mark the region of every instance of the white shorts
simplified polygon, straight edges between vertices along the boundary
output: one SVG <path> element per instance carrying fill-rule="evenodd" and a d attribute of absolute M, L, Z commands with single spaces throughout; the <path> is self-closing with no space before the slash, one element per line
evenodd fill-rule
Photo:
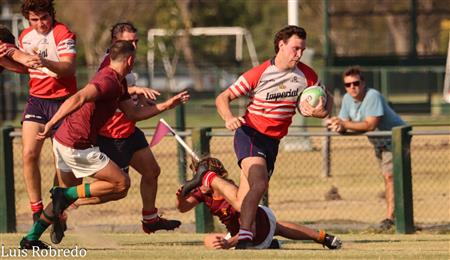
<path fill-rule="evenodd" d="M 252 248 L 259 249 L 265 249 L 269 248 L 273 239 L 275 233 L 276 225 L 276 218 L 272 210 L 269 208 L 265 206 L 261 205 L 258 206 L 263 209 L 265 212 L 268 218 L 270 227 L 269 231 L 264 241 L 259 244 L 252 247 Z"/>
<path fill-rule="evenodd" d="M 104 168 L 109 162 L 110 160 L 105 153 L 100 152 L 99 147 L 94 147 L 82 150 L 71 148 L 63 145 L 58 142 L 53 137 L 53 150 L 55 157 L 56 168 L 64 172 L 73 172 L 76 178 L 81 178 L 93 175 L 94 174 Z"/>
<path fill-rule="evenodd" d="M 268 218 L 270 227 L 267 235 L 263 242 L 259 244 L 252 247 L 252 248 L 259 249 L 265 249 L 269 248 L 273 239 L 275 232 L 276 226 L 276 222 L 277 224 L 276 218 L 272 210 L 269 208 L 265 206 L 261 205 L 258 206 L 263 209 L 265 212 Z M 232 237 L 230 233 L 228 232 L 224 238 L 224 239 L 228 240 Z"/>

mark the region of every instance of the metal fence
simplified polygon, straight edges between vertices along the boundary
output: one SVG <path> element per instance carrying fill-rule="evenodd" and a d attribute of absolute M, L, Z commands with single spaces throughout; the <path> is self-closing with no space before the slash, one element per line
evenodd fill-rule
<path fill-rule="evenodd" d="M 375 157 L 373 145 L 368 141 L 367 135 L 339 135 L 320 130 L 303 133 L 291 134 L 281 143 L 274 173 L 270 182 L 269 193 L 269 205 L 274 211 L 278 219 L 317 226 L 342 230 L 365 229 L 375 225 L 385 218 L 386 206 L 384 198 L 384 182 L 379 165 Z M 450 228 L 450 187 L 450 131 L 447 126 L 443 131 L 412 130 L 412 140 L 410 148 L 413 190 L 414 219 L 416 227 L 427 228 Z M 82 207 L 69 211 L 69 229 L 73 232 L 80 230 L 101 230 L 107 232 L 140 232 L 141 204 L 139 189 L 140 175 L 131 169 L 130 175 L 132 182 L 128 195 L 125 199 L 100 205 Z M 181 214 L 175 210 L 175 193 L 180 185 L 177 152 L 177 144 L 174 138 L 167 137 L 152 150 L 162 169 L 158 184 L 157 206 L 164 217 L 180 219 L 183 223 L 179 231 L 190 232 L 195 231 L 195 218 L 194 211 Z M 31 213 L 22 173 L 22 162 L 20 133 L 14 132 L 13 147 L 13 156 L 15 187 L 15 208 L 18 232 L 25 232 L 31 225 Z M 231 133 L 215 129 L 207 135 L 211 136 L 209 148 L 212 156 L 220 158 L 228 170 L 232 179 L 238 180 L 239 172 L 233 150 L 233 139 Z M 51 142 L 45 141 L 40 163 L 44 204 L 49 202 L 49 190 L 53 182 L 54 169 Z M 188 133 L 185 140 L 192 146 L 192 138 Z M 215 223 L 216 228 L 220 229 L 222 225 Z M 186 175 L 190 178 L 191 172 Z"/>

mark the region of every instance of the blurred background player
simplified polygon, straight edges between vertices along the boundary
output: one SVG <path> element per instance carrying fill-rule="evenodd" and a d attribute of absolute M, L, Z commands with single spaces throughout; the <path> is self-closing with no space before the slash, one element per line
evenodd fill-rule
<path fill-rule="evenodd" d="M 372 131 L 376 130 L 383 131 L 391 131 L 393 127 L 405 125 L 405 123 L 389 106 L 381 93 L 374 89 L 370 88 L 366 88 L 364 78 L 359 67 L 349 67 L 343 74 L 343 80 L 346 92 L 343 98 L 340 112 L 338 117 L 333 117 L 327 120 L 328 128 L 337 132 L 343 133 L 348 130 L 360 132 Z M 390 229 L 394 224 L 394 206 L 395 208 L 394 195 L 393 168 L 391 145 L 391 136 L 384 137 L 369 137 L 369 139 L 374 146 L 376 157 L 380 163 L 385 185 L 385 196 L 387 207 L 386 218 L 380 224 L 380 229 Z"/>
<path fill-rule="evenodd" d="M 177 207 L 180 212 L 186 212 L 203 202 L 210 210 L 211 214 L 218 217 L 225 226 L 229 234 L 216 233 L 207 235 L 204 240 L 205 247 L 219 249 L 227 249 L 235 247 L 238 242 L 240 208 L 240 204 L 237 200 L 238 187 L 231 180 L 227 179 L 228 173 L 221 162 L 215 158 L 204 158 L 192 168 L 197 174 L 202 171 L 206 171 L 201 186 L 194 189 L 185 197 L 181 195 L 182 187 L 177 193 Z M 251 232 L 255 235 L 252 245 L 248 247 L 261 249 L 268 248 L 279 248 L 278 241 L 272 238 L 276 235 L 295 240 L 312 240 L 331 249 L 339 249 L 342 243 L 339 238 L 329 234 L 322 230 L 318 232 L 307 227 L 288 222 L 277 221 L 274 214 L 270 208 L 260 205 L 257 209 L 254 225 Z"/>
<path fill-rule="evenodd" d="M 15 38 L 13 34 L 9 30 L 9 29 L 1 25 L 0 26 L 0 73 L 5 69 L 13 72 L 20 73 L 28 73 L 28 69 L 24 65 L 18 62 L 25 63 L 27 57 L 20 56 L 21 52 L 17 50 L 15 43 Z M 23 57 L 25 60 L 19 60 Z M 19 57 L 16 55 L 19 54 Z"/>
<path fill-rule="evenodd" d="M 60 171 L 60 182 L 69 188 L 55 187 L 51 190 L 52 203 L 48 204 L 38 220 L 20 243 L 21 249 L 29 249 L 34 247 L 47 248 L 47 245 L 38 239 L 49 225 L 53 222 L 54 230 L 59 244 L 65 234 L 59 216 L 70 204 L 80 198 L 98 197 L 101 202 L 123 199 L 127 194 L 130 184 L 129 176 L 125 173 L 96 146 L 96 140 L 98 131 L 114 113 L 118 107 L 130 118 L 137 121 L 149 118 L 189 100 L 188 92 L 183 92 L 161 103 L 147 107 L 138 107 L 132 102 L 128 93 L 125 77 L 133 68 L 135 57 L 135 48 L 129 41 L 117 41 L 111 48 L 111 61 L 110 65 L 100 70 L 86 86 L 64 102 L 42 131 L 35 138 L 41 140 L 49 136 L 54 125 L 63 119 L 61 126 L 56 132 L 53 141 L 53 145 L 57 167 Z M 82 184 L 82 178 L 88 176 L 94 178 L 95 182 Z"/>
<path fill-rule="evenodd" d="M 29 84 L 29 97 L 23 113 L 22 124 L 23 158 L 23 166 L 24 178 L 33 214 L 33 221 L 37 220 L 43 208 L 41 189 L 41 176 L 39 166 L 39 160 L 44 140 L 36 140 L 36 134 L 44 130 L 44 125 L 49 121 L 62 103 L 77 90 L 75 75 L 76 62 L 75 35 L 65 25 L 55 21 L 55 12 L 52 0 L 24 0 L 21 9 L 23 15 L 31 25 L 23 31 L 19 38 L 19 46 L 22 51 L 34 57 L 30 62 L 33 68 L 29 68 L 30 79 Z M 58 77 L 53 77 L 37 68 L 44 67 L 55 73 Z M 59 125 L 54 125 L 54 131 Z"/>
<path fill-rule="evenodd" d="M 158 177 L 160 173 L 160 168 L 151 150 L 143 132 L 135 125 L 135 121 L 129 120 L 122 111 L 117 110 L 114 115 L 101 129 L 97 140 L 100 150 L 104 153 L 121 168 L 124 172 L 128 173 L 130 164 L 141 175 L 140 190 L 142 201 L 142 227 L 145 233 L 150 233 L 159 230 L 172 230 L 180 226 L 181 222 L 177 220 L 168 220 L 159 216 L 155 204 L 158 185 Z M 160 93 L 149 88 L 144 88 L 136 87 L 136 75 L 131 71 L 126 77 L 128 87 L 128 91 L 134 101 L 141 107 L 145 107 L 154 105 L 148 98 L 155 100 Z M 138 41 L 137 30 L 131 23 L 125 22 L 114 25 L 111 30 L 111 43 L 113 44 L 119 40 L 131 42 L 136 48 Z M 76 205 L 99 203 L 91 199 L 77 200 Z M 110 56 L 108 52 L 101 64 L 100 69 L 110 64 Z"/>
<path fill-rule="evenodd" d="M 269 180 L 272 175 L 280 141 L 286 134 L 295 112 L 297 98 L 306 87 L 320 84 L 317 75 L 311 68 L 299 61 L 306 47 L 306 32 L 303 28 L 296 26 L 287 26 L 275 34 L 274 45 L 276 56 L 253 68 L 241 75 L 236 82 L 216 98 L 216 105 L 219 114 L 225 122 L 226 128 L 235 132 L 234 141 L 234 148 L 238 161 L 238 165 L 242 168 L 238 196 L 242 202 L 241 215 L 241 227 L 239 233 L 239 242 L 236 249 L 244 249 L 250 245 L 254 235 L 251 231 L 252 224 L 254 220 L 259 203 L 267 189 Z M 322 98 L 316 107 L 312 107 L 305 101 L 300 105 L 302 115 L 324 118 L 332 109 L 332 99 L 330 95 L 326 107 Z M 230 108 L 230 102 L 243 95 L 249 95 L 250 101 L 243 117 L 233 115 Z M 184 187 L 191 188 L 196 185 L 188 184 Z"/>

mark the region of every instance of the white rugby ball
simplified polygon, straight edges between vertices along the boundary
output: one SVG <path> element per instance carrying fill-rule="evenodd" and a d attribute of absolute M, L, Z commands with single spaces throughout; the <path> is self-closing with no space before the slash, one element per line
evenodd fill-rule
<path fill-rule="evenodd" d="M 307 101 L 312 107 L 316 107 L 320 101 L 320 97 L 324 97 L 324 105 L 326 102 L 326 93 L 324 89 L 320 86 L 312 86 L 308 87 L 302 92 L 298 101 L 297 106 L 300 111 L 300 105 L 302 101 L 307 100 Z"/>

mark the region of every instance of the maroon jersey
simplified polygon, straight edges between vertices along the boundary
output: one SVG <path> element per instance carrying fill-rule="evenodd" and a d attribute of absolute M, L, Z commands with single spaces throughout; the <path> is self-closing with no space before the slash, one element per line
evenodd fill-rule
<path fill-rule="evenodd" d="M 66 146 L 77 149 L 86 149 L 96 144 L 97 135 L 100 129 L 114 113 L 118 107 L 119 102 L 130 98 L 125 80 L 120 81 L 119 76 L 114 70 L 109 67 L 105 67 L 96 74 L 90 82 L 97 88 L 99 95 L 95 102 L 86 103 L 78 110 L 66 117 L 62 124 L 58 129 L 55 135 L 57 141 Z"/>
<path fill-rule="evenodd" d="M 224 198 L 213 198 L 212 193 L 202 193 L 199 188 L 195 188 L 190 195 L 194 197 L 198 202 L 204 202 L 206 206 L 210 209 L 211 214 L 215 216 L 219 217 L 220 221 L 225 225 L 228 232 L 233 236 L 238 234 L 240 226 L 239 218 L 241 214 L 233 208 Z M 256 213 L 255 221 L 256 227 L 256 233 L 254 236 L 253 243 L 257 245 L 263 242 L 269 233 L 270 224 L 267 215 L 263 209 L 259 207 Z"/>

